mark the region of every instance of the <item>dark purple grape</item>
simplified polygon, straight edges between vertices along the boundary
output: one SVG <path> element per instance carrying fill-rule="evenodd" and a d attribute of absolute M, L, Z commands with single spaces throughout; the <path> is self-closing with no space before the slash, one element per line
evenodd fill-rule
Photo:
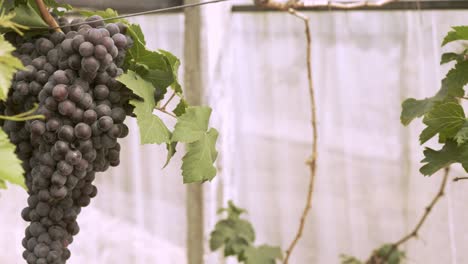
<path fill-rule="evenodd" d="M 92 56 L 94 52 L 94 45 L 92 43 L 88 42 L 83 42 L 79 47 L 79 52 L 81 56 L 86 57 Z"/>
<path fill-rule="evenodd" d="M 68 98 L 72 101 L 76 103 L 79 103 L 83 97 L 84 93 L 83 89 L 80 86 L 76 85 L 72 85 L 71 87 L 70 85 L 69 91 Z"/>
<path fill-rule="evenodd" d="M 85 19 L 85 20 L 91 27 L 96 28 L 102 26 L 104 26 L 104 22 L 102 21 L 102 17 L 97 15 L 93 15 Z"/>
<path fill-rule="evenodd" d="M 56 49 L 51 49 L 47 54 L 47 59 L 48 63 L 55 67 L 57 67 L 58 66 L 59 58 L 58 50 Z"/>
<path fill-rule="evenodd" d="M 73 127 L 72 127 L 68 125 L 65 125 L 61 127 L 58 133 L 58 136 L 60 140 L 69 141 L 67 142 L 72 142 L 74 138 L 74 131 Z"/>
<path fill-rule="evenodd" d="M 74 123 L 78 123 L 82 121 L 83 120 L 83 116 L 84 112 L 81 108 L 76 108 L 72 115 L 71 114 L 71 119 Z"/>
<path fill-rule="evenodd" d="M 81 64 L 83 71 L 87 72 L 88 73 L 96 73 L 100 66 L 100 63 L 96 58 L 92 57 L 86 57 L 82 59 Z"/>
<path fill-rule="evenodd" d="M 79 70 L 81 67 L 81 57 L 77 54 L 72 54 L 68 59 L 68 65 L 71 69 L 75 70 Z"/>
<path fill-rule="evenodd" d="M 74 165 L 78 164 L 82 157 L 82 155 L 80 151 L 74 150 L 75 151 L 70 151 L 66 154 L 65 158 L 66 162 L 72 165 Z"/>
<path fill-rule="evenodd" d="M 39 120 L 36 120 L 32 122 L 30 128 L 32 134 L 38 135 L 42 135 L 46 130 L 46 128 L 45 123 Z"/>
<path fill-rule="evenodd" d="M 58 108 L 58 112 L 63 115 L 66 116 L 71 116 L 74 112 L 76 110 L 76 106 L 75 103 L 69 100 L 65 100 L 65 101 L 59 103 Z"/>
<path fill-rule="evenodd" d="M 98 123 L 98 128 L 102 131 L 107 131 L 112 127 L 113 123 L 113 121 L 111 117 L 107 116 L 103 116 L 99 118 Z"/>
<path fill-rule="evenodd" d="M 91 95 L 87 93 L 85 93 L 79 103 L 84 109 L 88 109 L 92 106 L 93 102 L 93 99 Z"/>
<path fill-rule="evenodd" d="M 36 43 L 36 49 L 38 53 L 43 55 L 47 55 L 48 52 L 54 48 L 54 44 L 49 40 L 45 38 L 40 38 Z"/>
<path fill-rule="evenodd" d="M 69 84 L 70 81 L 66 74 L 66 72 L 62 70 L 57 70 L 52 76 L 55 83 L 58 84 Z"/>
<path fill-rule="evenodd" d="M 31 65 L 35 67 L 38 70 L 42 70 L 44 66 L 47 61 L 46 57 L 45 56 L 41 56 L 39 57 L 38 57 L 32 60 Z"/>
<path fill-rule="evenodd" d="M 73 19 L 70 23 L 71 29 L 74 31 L 78 31 L 79 27 L 79 25 L 74 25 L 77 24 L 84 22 L 84 19 L 82 18 L 77 18 Z"/>
<path fill-rule="evenodd" d="M 68 97 L 68 89 L 66 85 L 62 84 L 59 84 L 55 86 L 52 91 L 52 95 L 55 100 L 59 102 L 61 102 L 65 101 Z"/>
<path fill-rule="evenodd" d="M 61 48 L 63 52 L 67 55 L 69 55 L 73 54 L 74 51 L 72 45 L 73 39 L 67 38 L 61 44 Z"/>
<path fill-rule="evenodd" d="M 99 104 L 95 109 L 95 110 L 97 114 L 98 118 L 105 116 L 110 116 L 112 112 L 111 108 L 107 105 L 105 104 Z"/>
<path fill-rule="evenodd" d="M 88 110 L 86 110 L 83 115 L 83 121 L 89 125 L 94 123 L 97 119 L 97 114 L 94 110 L 90 109 Z"/>
<path fill-rule="evenodd" d="M 55 32 L 51 34 L 50 39 L 55 45 L 59 44 L 60 43 L 65 39 L 65 35 L 64 33 L 59 31 L 55 31 Z"/>
<path fill-rule="evenodd" d="M 80 123 L 76 125 L 74 130 L 75 134 L 75 135 L 78 139 L 82 139 L 85 140 L 90 138 L 92 134 L 92 132 L 91 128 L 88 124 L 84 123 Z"/>
<path fill-rule="evenodd" d="M 117 23 L 118 28 L 119 26 L 120 33 L 125 34 L 126 34 L 127 29 L 127 25 L 123 24 L 125 23 L 118 22 L 120 23 Z"/>
<path fill-rule="evenodd" d="M 112 23 L 110 23 L 105 26 L 106 30 L 107 29 L 111 36 L 116 35 L 114 34 L 120 33 L 120 29 L 119 28 L 116 24 Z"/>
<path fill-rule="evenodd" d="M 101 39 L 102 39 L 102 34 L 100 30 L 95 28 L 93 28 L 89 30 L 86 36 L 86 40 L 94 44 L 94 45 L 98 45 L 99 44 Z"/>
<path fill-rule="evenodd" d="M 109 90 L 107 86 L 105 85 L 96 85 L 94 89 L 94 95 L 97 100 L 102 100 L 106 99 L 109 95 Z"/>
<path fill-rule="evenodd" d="M 94 51 L 94 55 L 97 59 L 102 60 L 105 58 L 108 53 L 106 47 L 102 45 L 96 45 Z"/>

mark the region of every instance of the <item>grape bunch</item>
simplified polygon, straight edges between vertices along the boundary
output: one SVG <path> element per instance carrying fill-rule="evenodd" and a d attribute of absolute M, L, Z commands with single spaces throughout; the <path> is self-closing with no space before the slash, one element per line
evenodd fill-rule
<path fill-rule="evenodd" d="M 28 264 L 64 264 L 71 255 L 68 247 L 73 241 L 73 236 L 79 233 L 77 218 L 82 208 L 90 205 L 90 199 L 96 196 L 97 188 L 92 184 L 97 172 L 105 171 L 111 166 L 119 165 L 120 146 L 116 139 L 128 136 L 128 128 L 124 123 L 125 117 L 131 113 L 128 103 L 128 89 L 115 79 L 123 73 L 123 66 L 126 52 L 132 45 L 132 39 L 125 35 L 126 25 L 119 23 L 105 24 L 98 15 L 86 19 L 76 18 L 70 23 L 64 18 L 56 18 L 64 32 L 52 32 L 30 39 L 25 39 L 17 35 L 10 35 L 6 38 L 17 48 L 15 55 L 24 63 L 25 69 L 16 73 L 7 101 L 1 105 L 0 110 L 4 115 L 15 115 L 29 110 L 38 105 L 37 113 L 45 116 L 45 120 L 39 119 L 23 122 L 4 121 L 2 125 L 11 142 L 17 146 L 16 151 L 23 164 L 28 192 L 27 207 L 22 210 L 22 218 L 30 223 L 25 232 L 25 237 L 22 242 L 25 249 L 23 256 Z"/>

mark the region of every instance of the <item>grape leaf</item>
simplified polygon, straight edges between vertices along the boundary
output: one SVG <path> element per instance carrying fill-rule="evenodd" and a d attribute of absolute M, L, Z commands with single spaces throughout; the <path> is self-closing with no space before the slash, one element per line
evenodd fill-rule
<path fill-rule="evenodd" d="M 117 11 L 110 8 L 108 8 L 104 10 L 91 11 L 85 10 L 80 10 L 82 9 L 77 10 L 80 14 L 86 17 L 90 17 L 91 16 L 96 15 L 100 16 L 105 19 L 110 18 L 116 17 L 119 15 Z M 123 19 L 114 19 L 112 20 L 107 20 L 106 23 L 123 22 Z"/>
<path fill-rule="evenodd" d="M 15 145 L 11 144 L 5 132 L 0 128 L 0 180 L 9 182 L 20 186 L 26 189 L 24 179 L 24 175 L 23 177 L 24 171 L 21 162 L 17 157 L 15 153 Z"/>
<path fill-rule="evenodd" d="M 178 117 L 186 113 L 186 108 L 187 110 L 188 105 L 185 99 L 183 98 L 181 98 L 179 102 L 176 107 L 177 108 L 174 108 L 172 112 Z"/>
<path fill-rule="evenodd" d="M 280 260 L 282 259 L 282 253 L 281 248 L 277 247 L 273 247 L 266 245 L 262 245 L 258 247 L 248 247 L 245 251 L 243 255 L 246 264 L 275 264 L 277 259 Z"/>
<path fill-rule="evenodd" d="M 210 235 L 210 240 L 209 242 L 211 251 L 214 251 L 224 246 L 224 255 L 227 256 L 235 255 L 239 255 L 254 242 L 255 238 L 255 232 L 251 223 L 245 220 L 241 219 L 234 219 L 229 218 L 218 221 Z"/>
<path fill-rule="evenodd" d="M 183 179 L 184 183 L 189 183 L 209 181 L 213 179 L 216 175 L 216 169 L 213 164 L 217 158 L 216 143 L 218 136 L 217 129 L 211 128 L 208 132 L 203 134 L 197 141 L 192 142 L 187 145 L 187 153 L 183 156 L 182 171 Z"/>
<path fill-rule="evenodd" d="M 465 122 L 461 129 L 458 131 L 454 138 L 459 146 L 460 145 L 461 145 L 467 142 L 468 142 L 468 121 L 466 122 Z M 441 143 L 446 141 L 446 139 L 444 140 L 439 140 Z"/>
<path fill-rule="evenodd" d="M 177 141 L 181 142 L 188 143 L 194 142 L 201 139 L 206 133 L 208 129 L 208 124 L 212 110 L 208 107 L 199 106 L 195 107 L 188 107 L 185 113 L 179 117 L 172 136 L 172 142 Z"/>
<path fill-rule="evenodd" d="M 452 61 L 461 59 L 463 56 L 459 54 L 450 52 L 451 53 L 446 53 L 442 54 L 440 65 L 445 64 Z"/>
<path fill-rule="evenodd" d="M 454 68 L 448 72 L 446 77 L 442 82 L 441 88 L 435 96 L 419 100 L 412 98 L 406 99 L 402 104 L 402 112 L 400 118 L 402 124 L 406 126 L 413 120 L 424 115 L 432 109 L 437 104 L 444 101 L 456 101 L 455 97 L 461 97 L 465 94 L 463 88 L 468 82 L 468 61 L 464 61 L 456 64 L 455 68 Z"/>
<path fill-rule="evenodd" d="M 125 85 L 137 95 L 144 100 L 131 100 L 130 103 L 135 106 L 134 112 L 137 117 L 137 121 L 140 131 L 140 136 L 141 144 L 150 144 L 154 143 L 158 144 L 165 143 L 170 143 L 170 131 L 159 117 L 153 114 L 153 111 L 156 105 L 154 98 L 154 88 L 151 83 L 147 81 L 133 71 L 129 70 L 125 73 L 116 79 Z"/>
<path fill-rule="evenodd" d="M 384 244 L 384 245 L 374 251 L 372 255 L 370 260 L 365 263 L 378 263 L 397 264 L 401 264 L 405 257 L 405 252 L 404 252 L 397 249 L 393 249 L 393 245 L 391 244 Z"/>
<path fill-rule="evenodd" d="M 442 86 L 444 86 L 448 87 L 448 95 L 456 97 L 461 97 L 465 94 L 463 89 L 466 84 L 468 84 L 468 61 L 463 61 L 457 63 L 454 68 L 450 70 L 447 74 L 446 78 L 442 81 Z"/>
<path fill-rule="evenodd" d="M 39 13 L 28 3 L 20 5 L 16 6 L 13 11 L 16 15 L 12 19 L 13 22 L 29 27 L 43 27 L 47 28 L 48 27 L 47 23 L 43 20 Z"/>
<path fill-rule="evenodd" d="M 45 3 L 47 7 L 51 8 L 53 13 L 59 16 L 62 16 L 66 13 L 64 12 L 72 9 L 72 6 L 68 4 L 64 3 L 59 3 L 54 0 L 44 0 L 44 4 Z M 98 10 L 97 12 L 99 12 Z"/>
<path fill-rule="evenodd" d="M 426 142 L 438 133 L 440 133 L 445 138 L 449 138 L 454 137 L 461 128 L 466 121 L 465 114 L 463 108 L 459 104 L 451 102 L 447 102 L 436 106 L 429 112 L 424 116 L 423 123 L 427 125 L 427 128 L 423 130 L 420 136 L 420 140 L 421 144 Z"/>
<path fill-rule="evenodd" d="M 164 55 L 167 59 L 172 70 L 173 76 L 173 84 L 172 82 L 171 87 L 177 94 L 181 94 L 183 93 L 182 88 L 179 82 L 178 81 L 178 72 L 180 65 L 180 60 L 170 52 L 163 50 L 160 49 L 159 52 Z"/>
<path fill-rule="evenodd" d="M 163 167 L 164 168 L 168 165 L 172 157 L 175 155 L 176 151 L 177 142 L 172 142 L 170 143 L 166 143 L 166 147 L 168 152 L 167 154 L 166 161 Z"/>
<path fill-rule="evenodd" d="M 352 256 L 344 255 L 346 254 L 341 254 L 340 256 L 340 260 L 341 264 L 363 264 L 363 262 L 356 258 Z"/>
<path fill-rule="evenodd" d="M 442 45 L 443 46 L 451 42 L 459 40 L 468 40 L 468 26 L 455 26 L 457 27 L 452 27 L 452 31 L 449 31 L 445 38 L 444 39 Z"/>
<path fill-rule="evenodd" d="M 430 148 L 426 148 L 424 151 L 424 155 L 425 157 L 422 161 L 422 163 L 428 163 L 420 168 L 420 172 L 425 176 L 429 176 L 433 174 L 439 170 L 453 163 L 457 162 L 461 163 L 465 170 L 468 171 L 468 145 L 466 144 L 458 146 L 456 142 L 452 140 L 447 140 L 445 144 L 441 150 L 434 150 Z"/>
<path fill-rule="evenodd" d="M 3 35 L 0 35 L 0 100 L 5 100 L 8 94 L 8 91 L 11 85 L 12 78 L 14 73 L 18 70 L 23 68 L 22 62 L 10 53 L 15 50 L 11 44 L 5 40 Z"/>

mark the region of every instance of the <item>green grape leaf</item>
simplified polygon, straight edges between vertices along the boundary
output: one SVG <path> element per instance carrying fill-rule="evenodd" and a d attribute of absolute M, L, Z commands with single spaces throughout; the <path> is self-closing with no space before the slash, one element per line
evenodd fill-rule
<path fill-rule="evenodd" d="M 134 112 L 137 117 L 137 121 L 140 131 L 140 136 L 141 144 L 150 144 L 157 143 L 155 144 L 170 143 L 170 132 L 162 120 L 157 116 L 152 113 L 156 105 L 154 98 L 154 88 L 151 83 L 144 79 L 133 71 L 129 70 L 126 73 L 118 77 L 117 80 L 124 84 L 138 96 L 142 98 L 142 100 L 131 100 L 130 103 L 135 107 Z"/>
<path fill-rule="evenodd" d="M 343 254 L 341 254 L 340 257 L 340 263 L 343 264 L 363 264 L 363 262 L 356 258 L 355 257 Z"/>
<path fill-rule="evenodd" d="M 45 5 L 50 8 L 51 8 L 53 13 L 59 16 L 62 16 L 66 13 L 64 12 L 72 9 L 74 8 L 70 5 L 65 3 L 58 3 L 54 0 L 44 0 Z M 99 12 L 98 10 L 97 12 Z"/>
<path fill-rule="evenodd" d="M 167 154 L 166 161 L 163 167 L 164 168 L 168 165 L 172 157 L 175 155 L 176 151 L 177 142 L 172 142 L 170 143 L 166 143 L 166 147 L 168 152 Z"/>
<path fill-rule="evenodd" d="M 213 164 L 217 158 L 216 143 L 218 136 L 217 129 L 211 128 L 208 132 L 203 134 L 197 141 L 192 142 L 187 145 L 187 153 L 183 156 L 182 171 L 183 179 L 184 183 L 189 183 L 209 181 L 213 179 L 216 175 L 216 169 Z"/>
<path fill-rule="evenodd" d="M 266 245 L 262 245 L 258 247 L 248 247 L 245 251 L 243 255 L 243 258 L 245 258 L 245 263 L 248 264 L 273 264 L 277 263 L 276 260 L 281 260 L 282 258 L 282 253 L 281 248 L 277 247 L 273 247 Z"/>
<path fill-rule="evenodd" d="M 468 26 L 454 26 L 456 27 L 452 27 L 452 31 L 449 31 L 445 38 L 444 39 L 442 45 L 443 46 L 451 42 L 459 40 L 468 40 Z"/>
<path fill-rule="evenodd" d="M 131 24 L 129 25 L 128 26 L 127 31 L 134 41 L 137 40 L 143 45 L 143 48 L 146 44 L 146 42 L 143 31 L 142 30 L 140 25 L 138 24 Z"/>
<path fill-rule="evenodd" d="M 242 214 L 247 212 L 245 209 L 237 207 L 231 200 L 229 201 L 228 202 L 228 208 L 222 208 L 217 211 L 218 214 L 220 214 L 224 212 L 227 212 L 228 216 L 228 218 L 233 219 L 238 219 Z"/>
<path fill-rule="evenodd" d="M 44 21 L 40 15 L 31 5 L 31 4 L 27 3 L 27 4 L 18 5 L 13 11 L 16 15 L 10 20 L 21 25 L 28 27 L 43 27 L 47 28 L 48 24 Z"/>
<path fill-rule="evenodd" d="M 468 82 L 468 61 L 463 61 L 457 63 L 454 68 L 450 70 L 447 74 L 446 78 L 442 82 L 442 86 L 446 86 L 448 90 L 448 95 L 456 97 L 460 97 L 464 96 L 464 87 Z"/>
<path fill-rule="evenodd" d="M 461 163 L 465 170 L 468 171 L 468 145 L 466 144 L 458 146 L 456 142 L 452 140 L 447 140 L 445 144 L 441 150 L 434 150 L 430 148 L 426 148 L 423 152 L 425 157 L 421 162 L 426 164 L 420 168 L 420 171 L 423 175 L 428 176 L 432 175 L 439 170 L 450 165 L 451 164 L 456 162 Z"/>
<path fill-rule="evenodd" d="M 460 145 L 461 145 L 467 142 L 468 142 L 468 121 L 466 121 L 463 125 L 462 127 L 457 133 L 454 138 L 459 146 Z M 439 141 L 440 143 L 444 143 L 446 141 L 446 137 L 445 139 L 440 139 Z"/>
<path fill-rule="evenodd" d="M 10 53 L 15 50 L 11 44 L 5 40 L 3 35 L 0 35 L 0 100 L 5 100 L 8 94 L 8 91 L 11 85 L 12 78 L 14 73 L 18 70 L 23 68 L 22 62 Z"/>
<path fill-rule="evenodd" d="M 461 97 L 465 94 L 463 88 L 468 82 L 468 61 L 464 61 L 456 64 L 455 68 L 454 68 L 448 72 L 446 78 L 442 82 L 441 88 L 435 96 L 419 100 L 412 98 L 406 99 L 402 104 L 402 112 L 400 117 L 401 123 L 405 126 L 409 124 L 416 118 L 418 118 L 424 115 L 428 112 L 436 105 L 441 102 L 450 101 L 456 101 L 455 97 Z"/>
<path fill-rule="evenodd" d="M 15 153 L 15 147 L 9 140 L 5 132 L 0 128 L 0 180 L 12 183 L 20 186 L 26 189 L 26 186 L 24 180 L 24 171 L 20 161 L 17 157 Z"/>
<path fill-rule="evenodd" d="M 239 255 L 254 242 L 255 238 L 255 232 L 251 223 L 245 220 L 241 219 L 232 219 L 229 218 L 218 221 L 212 233 L 211 231 L 209 244 L 212 251 L 215 251 L 224 246 L 224 250 L 225 256 Z"/>
<path fill-rule="evenodd" d="M 405 252 L 393 248 L 393 245 L 389 244 L 384 245 L 378 249 L 374 250 L 370 260 L 365 263 L 377 263 L 396 264 L 401 264 L 405 258 L 406 256 Z"/>
<path fill-rule="evenodd" d="M 22 30 L 26 30 L 29 28 L 27 27 L 19 24 L 12 21 L 12 19 L 17 15 L 13 12 L 10 12 L 6 14 L 0 12 L 0 25 L 1 33 L 5 33 L 11 31 L 11 30 L 15 31 L 15 32 L 20 35 L 24 35 L 23 34 Z"/>
<path fill-rule="evenodd" d="M 459 54 L 450 52 L 451 53 L 446 53 L 442 54 L 440 65 L 445 64 L 455 60 L 456 61 L 462 58 L 463 57 Z"/>
<path fill-rule="evenodd" d="M 178 80 L 178 73 L 180 65 L 180 60 L 170 52 L 163 50 L 160 49 L 159 52 L 164 55 L 167 59 L 172 70 L 173 76 L 173 83 L 171 84 L 171 88 L 179 95 L 183 93 L 182 88 Z"/>
<path fill-rule="evenodd" d="M 108 8 L 104 10 L 101 10 L 93 11 L 78 9 L 77 11 L 82 15 L 86 17 L 89 17 L 94 15 L 98 15 L 105 19 L 110 18 L 116 17 L 119 15 L 117 11 L 113 9 L 109 8 Z M 126 23 L 126 20 L 124 19 L 113 19 L 109 20 L 106 20 L 106 23 L 114 23 L 121 22 Z"/>
<path fill-rule="evenodd" d="M 174 108 L 172 112 L 178 117 L 186 113 L 186 109 L 188 108 L 188 104 L 184 98 L 181 98 L 179 102 L 176 107 L 177 108 Z"/>
<path fill-rule="evenodd" d="M 447 102 L 436 106 L 429 112 L 424 116 L 423 123 L 427 125 L 427 128 L 423 130 L 420 136 L 420 140 L 421 144 L 426 142 L 438 133 L 440 133 L 445 138 L 449 138 L 454 137 L 461 128 L 466 121 L 465 114 L 462 106 L 456 103 L 451 102 Z"/>
<path fill-rule="evenodd" d="M 175 141 L 187 143 L 191 143 L 201 139 L 206 133 L 208 129 L 208 125 L 212 110 L 208 107 L 200 106 L 192 107 L 187 108 L 185 113 L 179 117 L 172 136 L 172 141 Z"/>

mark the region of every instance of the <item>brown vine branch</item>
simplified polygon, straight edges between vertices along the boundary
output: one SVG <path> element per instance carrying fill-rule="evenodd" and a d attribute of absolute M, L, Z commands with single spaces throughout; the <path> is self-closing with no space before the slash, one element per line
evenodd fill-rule
<path fill-rule="evenodd" d="M 453 180 L 453 182 L 456 182 L 462 180 L 468 180 L 468 177 L 455 177 Z"/>
<path fill-rule="evenodd" d="M 302 1 L 296 1 L 292 0 L 285 2 L 277 2 L 269 0 L 255 0 L 256 4 L 264 7 L 269 8 L 277 9 L 286 11 L 290 9 L 290 8 L 294 9 L 298 9 L 306 7 L 311 7 L 315 8 L 322 7 L 327 7 L 331 9 L 341 9 L 343 10 L 360 8 L 365 7 L 378 7 L 383 6 L 389 4 L 393 2 L 397 2 L 400 0 L 391 0 L 369 1 L 364 1 L 342 2 L 337 2 L 329 1 L 325 4 L 321 3 L 308 3 L 306 4 Z"/>
<path fill-rule="evenodd" d="M 306 162 L 310 168 L 310 179 L 308 189 L 306 204 L 300 219 L 300 224 L 295 237 L 286 251 L 284 263 L 287 264 L 292 253 L 295 247 L 299 241 L 302 236 L 308 214 L 312 207 L 312 202 L 315 178 L 316 172 L 317 150 L 317 140 L 318 136 L 316 118 L 316 108 L 315 93 L 313 85 L 312 73 L 311 54 L 311 47 L 312 43 L 311 38 L 311 34 L 309 22 L 309 18 L 303 14 L 298 12 L 291 8 L 288 12 L 304 21 L 306 38 L 307 43 L 306 47 L 307 51 L 306 61 L 307 67 L 308 87 L 311 105 L 311 116 L 312 114 L 311 123 L 313 132 L 312 139 L 313 137 L 312 146 L 312 155 L 311 159 Z"/>
<path fill-rule="evenodd" d="M 47 24 L 56 31 L 61 31 L 61 30 L 58 24 L 54 18 L 52 17 L 43 1 L 44 0 L 35 0 L 36 3 L 38 7 L 42 17 Z"/>
<path fill-rule="evenodd" d="M 175 96 L 176 96 L 176 92 L 174 91 L 170 98 L 169 98 L 161 108 L 161 109 L 165 110 L 168 105 Z"/>
<path fill-rule="evenodd" d="M 396 242 L 392 244 L 392 247 L 387 254 L 386 259 L 388 259 L 395 250 L 401 245 L 409 240 L 413 238 L 417 238 L 418 237 L 418 233 L 420 229 L 425 222 L 435 205 L 444 194 L 445 188 L 447 181 L 450 169 L 450 167 L 446 167 L 444 170 L 444 174 L 439 190 L 428 206 L 425 209 L 425 211 L 413 230 L 409 233 L 404 236 Z"/>
<path fill-rule="evenodd" d="M 155 109 L 172 117 L 177 118 L 177 116 L 170 112 L 169 112 L 162 108 L 156 107 Z"/>

